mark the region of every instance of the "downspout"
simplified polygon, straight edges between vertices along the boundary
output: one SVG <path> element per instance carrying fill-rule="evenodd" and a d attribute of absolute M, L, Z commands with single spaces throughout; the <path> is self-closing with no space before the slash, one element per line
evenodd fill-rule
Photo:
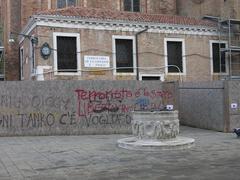
<path fill-rule="evenodd" d="M 138 47 L 138 36 L 143 33 L 147 31 L 148 30 L 148 26 L 146 26 L 144 30 L 140 31 L 135 34 L 136 48 L 136 72 L 137 74 L 136 79 L 139 80 L 139 62 Z"/>

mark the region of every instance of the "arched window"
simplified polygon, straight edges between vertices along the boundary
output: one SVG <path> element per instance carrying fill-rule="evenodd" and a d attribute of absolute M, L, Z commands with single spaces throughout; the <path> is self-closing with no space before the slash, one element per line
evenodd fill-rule
<path fill-rule="evenodd" d="M 64 8 L 70 6 L 75 6 L 76 4 L 76 0 L 57 0 L 57 8 Z"/>

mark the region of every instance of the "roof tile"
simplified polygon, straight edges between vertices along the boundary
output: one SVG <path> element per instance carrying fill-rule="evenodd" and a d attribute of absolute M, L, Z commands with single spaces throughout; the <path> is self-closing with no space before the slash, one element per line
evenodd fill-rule
<path fill-rule="evenodd" d="M 197 19 L 191 17 L 175 16 L 171 15 L 155 14 L 151 14 L 132 12 L 118 11 L 114 11 L 103 9 L 88 8 L 78 7 L 67 7 L 69 8 L 47 10 L 38 12 L 37 15 L 59 16 L 75 17 L 80 18 L 85 18 L 103 20 L 110 20 L 127 21 L 152 23 L 173 24 L 182 25 L 199 26 L 216 27 L 216 24 L 210 21 Z"/>

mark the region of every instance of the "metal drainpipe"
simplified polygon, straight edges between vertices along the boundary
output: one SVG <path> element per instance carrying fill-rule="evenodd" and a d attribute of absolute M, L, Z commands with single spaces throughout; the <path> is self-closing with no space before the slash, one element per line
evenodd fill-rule
<path fill-rule="evenodd" d="M 138 47 L 138 35 L 139 35 L 147 31 L 148 30 L 148 26 L 146 26 L 146 28 L 144 30 L 140 31 L 135 34 L 136 46 L 136 69 L 137 75 L 136 79 L 139 80 L 139 62 Z"/>

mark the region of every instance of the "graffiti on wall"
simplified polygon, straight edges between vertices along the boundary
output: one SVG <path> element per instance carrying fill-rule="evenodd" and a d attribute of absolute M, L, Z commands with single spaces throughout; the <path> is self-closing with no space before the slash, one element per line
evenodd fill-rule
<path fill-rule="evenodd" d="M 166 101 L 173 98 L 173 94 L 169 91 L 155 90 L 149 90 L 145 87 L 146 88 L 141 88 L 134 91 L 123 88 L 121 89 L 116 89 L 100 91 L 79 89 L 75 90 L 77 97 L 78 102 L 77 109 L 78 116 L 85 116 L 94 113 L 104 113 L 102 112 L 111 113 L 128 113 L 132 111 L 143 110 L 159 110 L 164 108 Z"/>
<path fill-rule="evenodd" d="M 164 108 L 169 101 L 174 102 L 174 95 L 172 90 L 164 90 L 161 88 L 152 89 L 148 87 L 140 87 L 136 89 L 120 88 L 114 88 L 102 90 L 95 90 L 94 88 L 85 88 L 80 88 L 74 89 L 67 93 L 72 94 L 69 96 L 62 95 L 57 93 L 53 95 L 45 94 L 47 95 L 28 95 L 24 96 L 20 95 L 0 95 L 0 129 L 34 129 L 49 128 L 47 129 L 68 127 L 73 128 L 109 128 L 113 129 L 124 128 L 131 128 L 131 123 L 132 119 L 131 112 L 141 110 L 159 110 Z"/>
<path fill-rule="evenodd" d="M 64 110 L 68 109 L 70 104 L 70 100 L 69 98 L 65 98 L 61 96 L 57 96 L 53 95 L 49 96 L 37 96 L 39 95 L 33 96 L 25 96 L 7 95 L 0 95 L 0 108 L 11 108 L 24 109 L 31 108 L 36 110 L 37 109 L 50 108 L 48 107 L 57 109 Z"/>

